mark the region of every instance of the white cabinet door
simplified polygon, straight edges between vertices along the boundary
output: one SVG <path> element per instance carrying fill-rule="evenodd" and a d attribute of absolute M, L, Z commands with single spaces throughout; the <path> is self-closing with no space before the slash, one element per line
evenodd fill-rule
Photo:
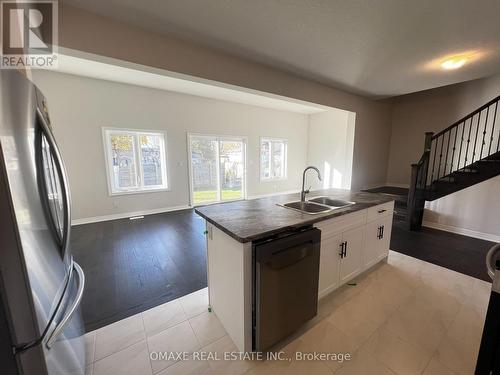
<path fill-rule="evenodd" d="M 378 252 L 378 260 L 382 259 L 387 256 L 389 251 L 390 243 L 392 228 L 392 219 L 393 219 L 392 215 L 388 215 L 378 221 L 381 228 L 381 237 L 379 241 Z"/>
<path fill-rule="evenodd" d="M 388 215 L 373 221 L 367 224 L 366 237 L 364 249 L 364 264 L 365 268 L 370 267 L 388 255 L 389 248 L 392 229 L 392 215 Z"/>
<path fill-rule="evenodd" d="M 379 238 L 381 223 L 380 219 L 375 221 L 369 222 L 366 227 L 364 253 L 363 255 L 364 259 L 363 263 L 365 268 L 371 267 L 373 265 L 378 262 L 381 252 L 381 242 Z"/>
<path fill-rule="evenodd" d="M 342 234 L 332 236 L 321 240 L 320 260 L 319 283 L 319 290 L 318 294 L 320 298 L 334 290 L 338 286 L 339 276 L 340 246 L 342 242 Z"/>
<path fill-rule="evenodd" d="M 364 244 L 365 226 L 349 230 L 343 233 L 342 238 L 344 244 L 344 256 L 341 257 L 340 266 L 340 284 L 344 283 L 355 276 L 363 270 L 363 246 Z"/>

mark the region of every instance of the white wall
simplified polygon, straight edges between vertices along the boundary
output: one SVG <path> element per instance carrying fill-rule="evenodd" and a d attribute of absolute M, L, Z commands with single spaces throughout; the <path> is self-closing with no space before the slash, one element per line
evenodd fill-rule
<path fill-rule="evenodd" d="M 60 1 L 59 43 L 62 47 L 166 70 L 301 100 L 350 111 L 356 113 L 356 130 L 354 147 L 352 183 L 353 190 L 386 182 L 391 130 L 391 111 L 392 105 L 391 101 L 372 100 L 340 90 L 326 84 L 302 78 L 286 72 L 183 40 L 170 35 L 152 33 L 125 23 L 76 8 Z"/>
<path fill-rule="evenodd" d="M 494 178 L 434 201 L 426 203 L 426 209 L 424 215 L 424 225 L 435 227 L 441 229 L 455 231 L 467 235 L 481 238 L 497 242 L 500 242 L 500 202 L 498 198 L 500 195 L 500 175 Z"/>
<path fill-rule="evenodd" d="M 73 218 L 78 219 L 132 212 L 155 210 L 170 207 L 186 206 L 189 202 L 187 143 L 186 138 L 187 132 L 243 136 L 247 136 L 247 196 L 253 196 L 300 189 L 301 173 L 307 161 L 307 149 L 308 115 L 282 111 L 158 90 L 46 71 L 34 71 L 33 79 L 47 98 L 57 141 L 60 145 L 68 171 L 73 202 Z M 171 190 L 167 192 L 144 193 L 109 197 L 107 184 L 101 127 L 116 127 L 138 129 L 161 130 L 167 132 L 168 164 Z M 284 138 L 288 139 L 288 177 L 286 181 L 260 182 L 259 173 L 259 144 L 261 136 Z"/>
<path fill-rule="evenodd" d="M 408 184 L 410 176 L 410 164 L 418 161 L 423 151 L 424 135 L 426 131 L 440 131 L 500 94 L 500 74 L 491 77 L 407 95 L 393 99 L 392 133 L 388 172 L 386 181 L 391 184 Z M 424 224 L 493 240 L 500 241 L 500 201 L 498 197 L 500 193 L 500 177 L 497 177 L 426 204 Z M 497 130 L 500 123 L 500 115 L 497 119 Z"/>
<path fill-rule="evenodd" d="M 308 152 L 308 165 L 313 165 L 320 169 L 322 177 L 321 183 L 312 172 L 307 180 L 308 186 L 311 185 L 312 189 L 327 188 L 338 188 L 351 189 L 352 166 L 355 126 L 355 114 L 351 112 L 336 110 L 309 115 Z"/>

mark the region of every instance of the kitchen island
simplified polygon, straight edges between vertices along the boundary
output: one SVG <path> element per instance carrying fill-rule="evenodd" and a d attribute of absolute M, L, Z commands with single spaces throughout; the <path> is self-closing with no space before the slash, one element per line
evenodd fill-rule
<path fill-rule="evenodd" d="M 319 271 L 316 275 L 317 281 L 317 296 L 322 298 L 361 273 L 387 257 L 390 240 L 394 202 L 388 195 L 331 189 L 311 192 L 311 199 L 316 196 L 326 196 L 355 203 L 346 207 L 317 214 L 309 214 L 283 207 L 286 202 L 299 200 L 299 194 L 280 195 L 265 198 L 216 204 L 196 208 L 195 212 L 206 220 L 209 304 L 240 351 L 250 351 L 255 349 L 255 283 L 255 252 L 256 244 L 267 243 L 291 234 L 302 232 L 315 228 L 321 231 L 320 242 Z"/>

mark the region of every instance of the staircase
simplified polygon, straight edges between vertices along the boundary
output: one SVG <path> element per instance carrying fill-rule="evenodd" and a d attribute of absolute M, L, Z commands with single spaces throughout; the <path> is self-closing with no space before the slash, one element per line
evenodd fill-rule
<path fill-rule="evenodd" d="M 414 230 L 420 229 L 422 224 L 425 201 L 432 201 L 466 188 L 496 176 L 500 175 L 500 119 L 499 96 L 498 96 L 450 126 L 436 134 L 431 132 L 425 133 L 424 152 L 418 163 L 412 165 L 410 187 L 407 204 L 408 211 L 407 218 L 409 229 Z"/>

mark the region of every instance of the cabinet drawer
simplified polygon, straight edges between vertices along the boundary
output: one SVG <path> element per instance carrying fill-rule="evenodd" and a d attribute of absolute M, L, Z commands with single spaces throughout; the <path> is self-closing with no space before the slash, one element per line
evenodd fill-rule
<path fill-rule="evenodd" d="M 367 222 L 369 222 L 385 216 L 388 215 L 392 215 L 394 210 L 394 201 L 392 201 L 383 204 L 368 208 L 367 211 Z"/>
<path fill-rule="evenodd" d="M 322 234 L 321 235 L 323 239 L 336 235 L 350 229 L 357 227 L 362 226 L 366 224 L 366 210 L 363 210 L 356 212 L 337 217 L 331 219 L 316 223 L 314 226 L 321 230 Z"/>

